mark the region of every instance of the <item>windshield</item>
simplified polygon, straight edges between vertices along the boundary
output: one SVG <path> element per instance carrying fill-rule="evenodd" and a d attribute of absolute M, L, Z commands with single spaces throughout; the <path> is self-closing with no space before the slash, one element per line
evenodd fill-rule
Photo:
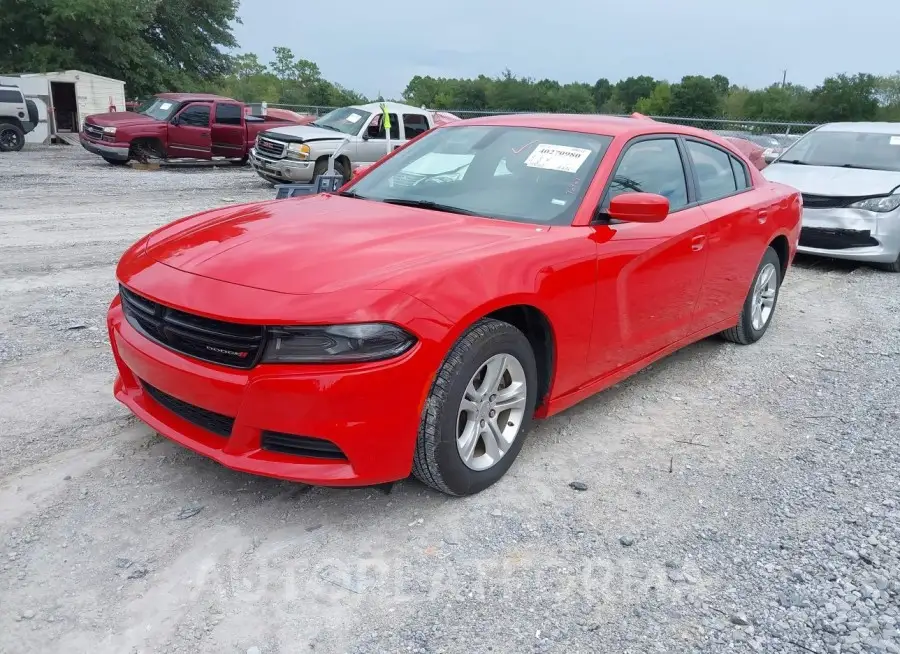
<path fill-rule="evenodd" d="M 358 134 L 362 125 L 366 123 L 372 113 L 361 109 L 350 107 L 336 109 L 317 119 L 311 123 L 312 125 L 341 132 L 350 135 L 354 135 Z"/>
<path fill-rule="evenodd" d="M 155 119 L 163 121 L 167 121 L 177 110 L 181 103 L 170 100 L 155 97 L 147 100 L 139 107 L 137 112 Z"/>
<path fill-rule="evenodd" d="M 379 201 L 399 203 L 451 212 L 542 224 L 570 224 L 584 193 L 611 141 L 612 137 L 557 130 L 498 126 L 440 127 L 374 168 L 349 189 L 353 196 Z"/>
<path fill-rule="evenodd" d="M 803 136 L 791 147 L 786 150 L 778 162 L 823 166 L 858 168 L 893 171 L 900 171 L 900 124 L 896 134 L 831 131 L 812 131 Z"/>

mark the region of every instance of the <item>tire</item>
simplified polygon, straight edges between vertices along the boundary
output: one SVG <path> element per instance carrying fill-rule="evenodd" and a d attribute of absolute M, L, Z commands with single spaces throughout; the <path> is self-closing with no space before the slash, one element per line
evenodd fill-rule
<path fill-rule="evenodd" d="M 510 324 L 492 319 L 482 319 L 466 331 L 452 347 L 436 376 L 427 399 L 419 430 L 413 464 L 413 475 L 427 485 L 448 495 L 461 496 L 476 494 L 494 484 L 507 472 L 521 449 L 533 420 L 537 389 L 537 372 L 534 354 L 525 335 Z M 481 404 L 470 402 L 477 410 L 464 414 L 461 404 L 471 384 L 474 390 L 484 390 L 485 379 L 475 384 L 489 363 L 494 366 L 499 360 L 508 367 L 493 368 L 502 370 L 499 392 L 484 395 L 485 401 Z M 478 430 L 486 421 L 480 418 L 494 417 L 493 425 L 506 423 L 500 430 L 515 429 L 514 421 L 518 421 L 518 432 L 508 432 L 505 453 L 500 453 L 492 463 L 486 442 Z M 512 390 L 517 377 L 525 383 L 524 392 L 513 393 L 520 398 L 514 410 L 500 410 L 498 415 L 486 411 L 494 405 L 490 400 Z M 467 433 L 461 422 L 474 429 L 474 445 L 470 448 L 471 456 L 468 465 L 464 460 L 457 442 L 458 435 Z"/>
<path fill-rule="evenodd" d="M 25 143 L 25 134 L 21 127 L 12 123 L 0 123 L 0 152 L 8 152 L 21 151 Z"/>
<path fill-rule="evenodd" d="M 894 273 L 900 273 L 900 254 L 898 254 L 898 258 L 894 262 L 890 263 L 883 263 L 878 266 L 881 270 Z"/>
<path fill-rule="evenodd" d="M 326 174 L 328 167 L 328 157 L 318 159 L 314 167 L 313 176 L 313 180 L 320 175 Z M 346 169 L 342 160 L 337 160 L 335 163 L 335 173 L 341 175 L 345 183 L 349 180 L 349 173 Z"/>
<path fill-rule="evenodd" d="M 773 248 L 768 247 L 756 272 L 744 303 L 736 326 L 722 332 L 721 336 L 727 340 L 742 345 L 748 345 L 760 340 L 767 330 L 772 321 L 774 315 L 781 286 L 781 261 Z M 765 313 L 765 297 L 756 295 L 761 283 L 768 287 L 771 294 L 768 298 L 771 302 L 768 313 Z M 754 307 L 762 298 L 764 303 L 760 306 L 762 324 L 754 324 Z"/>
<path fill-rule="evenodd" d="M 109 164 L 115 166 L 125 166 L 128 162 L 128 160 L 114 159 L 105 157 L 101 157 Z"/>
<path fill-rule="evenodd" d="M 230 160 L 232 161 L 230 163 L 234 166 L 238 166 L 238 167 L 246 165 L 249 159 L 249 155 L 247 155 L 240 159 Z"/>

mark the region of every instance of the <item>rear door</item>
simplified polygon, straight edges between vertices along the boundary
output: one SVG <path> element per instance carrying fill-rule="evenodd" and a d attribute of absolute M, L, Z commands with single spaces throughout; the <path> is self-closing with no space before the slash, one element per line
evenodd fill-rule
<path fill-rule="evenodd" d="M 403 114 L 403 137 L 405 141 L 415 138 L 429 129 L 430 125 L 427 117 L 423 114 Z"/>
<path fill-rule="evenodd" d="M 245 155 L 247 138 L 243 115 L 243 106 L 237 103 L 217 102 L 215 106 L 211 131 L 211 142 L 212 156 L 240 159 Z"/>
<path fill-rule="evenodd" d="M 690 165 L 695 176 L 697 199 L 709 220 L 708 264 L 706 278 L 696 309 L 693 331 L 698 331 L 734 317 L 738 315 L 767 244 L 767 237 L 771 231 L 766 208 L 771 200 L 769 190 L 753 188 L 750 172 L 742 160 L 713 143 L 695 137 L 685 137 L 684 142 Z"/>
<path fill-rule="evenodd" d="M 707 217 L 702 208 L 696 205 L 683 146 L 676 135 L 653 135 L 632 140 L 620 155 L 600 207 L 596 236 L 601 243 L 598 263 L 597 310 L 593 333 L 590 358 L 593 378 L 601 377 L 641 360 L 679 341 L 689 333 L 696 304 L 702 287 L 707 265 Z M 627 192 L 647 192 L 666 196 L 670 203 L 670 213 L 663 222 L 648 224 L 619 222 L 603 217 L 612 197 Z"/>
<path fill-rule="evenodd" d="M 212 155 L 212 148 L 210 128 L 212 109 L 212 103 L 191 103 L 182 108 L 171 121 L 168 126 L 169 158 L 186 158 L 209 159 Z"/>

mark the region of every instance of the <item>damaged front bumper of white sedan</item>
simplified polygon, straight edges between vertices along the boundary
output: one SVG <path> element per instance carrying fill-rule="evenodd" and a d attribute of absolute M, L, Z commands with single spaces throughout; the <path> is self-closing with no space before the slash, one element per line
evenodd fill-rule
<path fill-rule="evenodd" d="M 807 195 L 804 200 L 801 234 L 798 251 L 812 255 L 874 263 L 891 263 L 897 261 L 900 254 L 900 207 L 888 212 L 882 212 L 850 207 L 809 207 Z"/>

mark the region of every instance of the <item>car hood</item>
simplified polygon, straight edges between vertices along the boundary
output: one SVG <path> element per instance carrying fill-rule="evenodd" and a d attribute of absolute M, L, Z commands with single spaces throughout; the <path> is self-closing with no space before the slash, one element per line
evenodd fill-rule
<path fill-rule="evenodd" d="M 152 123 L 155 124 L 161 122 L 157 120 L 145 115 L 132 112 L 112 112 L 110 113 L 96 114 L 87 116 L 86 121 L 99 126 L 112 126 L 121 127 L 127 125 L 132 125 Z"/>
<path fill-rule="evenodd" d="M 855 197 L 886 194 L 890 193 L 900 185 L 900 172 L 844 168 L 825 166 L 800 165 L 774 162 L 764 170 L 763 174 L 768 180 L 785 184 L 793 187 L 806 194 L 840 197 Z"/>
<path fill-rule="evenodd" d="M 263 132 L 262 135 L 282 141 L 299 143 L 326 140 L 330 140 L 339 141 L 348 138 L 352 138 L 352 136 L 336 131 L 317 127 L 310 125 L 297 125 L 299 126 L 284 127 L 269 129 Z"/>
<path fill-rule="evenodd" d="M 186 272 L 234 284 L 291 294 L 323 293 L 351 289 L 402 290 L 403 282 L 423 274 L 446 275 L 450 259 L 472 261 L 546 233 L 548 228 L 538 229 L 533 225 L 458 215 L 323 194 L 304 198 L 283 200 L 219 209 L 179 221 L 156 232 L 147 239 L 146 254 L 161 263 Z"/>

